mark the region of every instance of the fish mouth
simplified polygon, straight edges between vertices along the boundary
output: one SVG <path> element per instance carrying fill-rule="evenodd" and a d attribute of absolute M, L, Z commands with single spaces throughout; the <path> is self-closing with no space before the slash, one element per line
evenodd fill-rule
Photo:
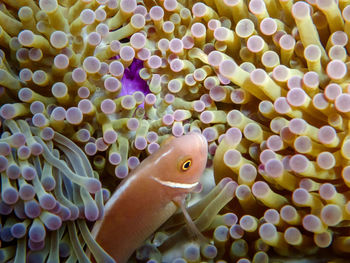
<path fill-rule="evenodd" d="M 204 136 L 202 134 L 198 133 L 198 135 L 200 139 L 202 146 L 203 144 L 202 150 L 203 148 L 203 154 L 207 155 L 208 149 L 208 142 Z"/>
<path fill-rule="evenodd" d="M 200 158 L 204 163 L 203 170 L 205 169 L 207 161 L 208 153 L 208 142 L 207 140 L 201 133 L 197 132 L 191 132 L 187 134 L 189 134 L 196 137 L 195 139 L 198 146 L 198 158 Z"/>
<path fill-rule="evenodd" d="M 201 140 L 203 144 L 207 145 L 207 143 L 208 143 L 206 139 L 202 134 L 198 133 L 196 134 L 200 137 L 200 141 Z"/>
<path fill-rule="evenodd" d="M 186 135 L 194 136 L 193 135 L 199 138 L 200 143 L 206 147 L 206 150 L 204 151 L 207 151 L 208 143 L 206 139 L 201 133 L 197 132 L 190 132 Z"/>

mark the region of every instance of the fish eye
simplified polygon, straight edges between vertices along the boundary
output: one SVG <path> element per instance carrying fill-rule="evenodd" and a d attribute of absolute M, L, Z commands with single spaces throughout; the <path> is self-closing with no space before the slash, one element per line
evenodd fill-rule
<path fill-rule="evenodd" d="M 191 166 L 192 162 L 191 159 L 189 159 L 184 162 L 183 163 L 181 169 L 184 171 L 188 170 Z"/>

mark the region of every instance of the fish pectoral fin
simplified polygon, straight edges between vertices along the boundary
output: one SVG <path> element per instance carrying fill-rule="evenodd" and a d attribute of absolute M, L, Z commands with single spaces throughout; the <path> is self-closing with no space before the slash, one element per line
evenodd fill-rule
<path fill-rule="evenodd" d="M 173 200 L 181 209 L 182 212 L 184 216 L 187 227 L 190 233 L 201 242 L 205 243 L 209 243 L 209 240 L 201 233 L 189 214 L 186 208 L 186 204 L 185 199 L 186 198 L 180 197 Z"/>
<path fill-rule="evenodd" d="M 197 185 L 192 188 L 190 192 L 193 193 L 200 193 L 203 189 L 203 185 L 202 184 L 198 182 Z"/>

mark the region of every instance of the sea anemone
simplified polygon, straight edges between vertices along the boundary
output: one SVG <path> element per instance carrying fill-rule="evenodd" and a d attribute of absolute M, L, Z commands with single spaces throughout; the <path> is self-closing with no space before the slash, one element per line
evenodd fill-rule
<path fill-rule="evenodd" d="M 95 221 L 103 216 L 103 203 L 108 197 L 108 192 L 103 195 L 103 190 L 97 174 L 92 169 L 86 156 L 79 147 L 66 137 L 54 132 L 51 128 L 47 127 L 41 130 L 35 127 L 30 127 L 25 120 L 5 120 L 3 124 L 4 131 L 0 139 L 1 147 L 1 187 L 0 212 L 3 224 L 0 234 L 1 240 L 9 245 L 2 247 L 0 255 L 0 261 L 5 262 L 13 258 L 15 262 L 59 262 L 59 258 L 75 258 L 81 262 L 88 259 L 83 252 L 84 244 L 91 248 L 99 261 L 109 259 L 108 255 L 103 251 L 93 239 L 89 231 L 86 221 Z M 85 243 L 81 244 L 77 232 L 77 225 Z M 90 195 L 94 193 L 94 198 Z M 17 250 L 13 249 L 17 246 Z"/>
<path fill-rule="evenodd" d="M 0 261 L 24 261 L 24 253 L 35 260 L 58 262 L 58 256 L 71 262 L 88 260 L 84 252 L 87 244 L 91 251 L 101 255 L 98 260 L 105 261 L 108 257 L 89 236 L 90 223 L 86 224 L 83 217 L 92 223 L 103 215 L 103 203 L 108 197 L 108 191 L 101 188 L 101 184 L 111 191 L 147 156 L 155 152 L 170 135 L 180 136 L 191 131 L 203 133 L 209 144 L 208 168 L 212 168 L 218 188 L 229 176 L 237 185 L 231 197 L 221 201 L 218 210 L 194 209 L 197 213 L 190 213 L 202 234 L 210 240 L 203 243 L 182 235 L 184 226 L 171 227 L 175 221 L 182 222 L 177 215 L 147 242 L 148 248 L 142 258 L 146 260 L 150 250 L 156 253 L 158 262 L 172 253 L 174 262 L 196 262 L 200 260 L 222 260 L 242 262 L 266 262 L 277 254 L 284 257 L 302 257 L 322 252 L 326 255 L 346 256 L 350 251 L 348 232 L 350 215 L 349 194 L 350 181 L 349 92 L 348 61 L 350 22 L 350 9 L 346 1 L 322 0 L 311 1 L 213 0 L 196 1 L 174 0 L 151 1 L 121 0 L 3 0 L 0 4 L 0 110 L 2 134 L 0 141 L 1 196 Z M 209 206 L 217 199 L 209 200 L 202 197 Z M 162 232 L 164 242 L 157 241 Z M 206 227 L 200 224 L 208 217 Z M 29 214 L 36 209 L 38 214 Z"/>

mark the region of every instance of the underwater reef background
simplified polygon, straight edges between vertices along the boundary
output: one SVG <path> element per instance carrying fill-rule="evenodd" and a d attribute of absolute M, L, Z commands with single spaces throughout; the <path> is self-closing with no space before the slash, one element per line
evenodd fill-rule
<path fill-rule="evenodd" d="M 315 262 L 346 262 L 350 252 L 350 84 L 349 66 L 350 2 L 346 0 L 312 0 L 306 1 L 274 0 L 115 0 L 0 0 L 0 162 L 1 184 L 0 207 L 0 262 L 90 262 L 85 251 L 90 250 L 97 262 L 113 262 L 93 239 L 90 232 L 94 222 L 103 216 L 103 206 L 119 183 L 145 158 L 156 151 L 169 136 L 180 136 L 189 132 L 201 132 L 208 141 L 208 172 L 203 181 L 207 195 L 198 194 L 188 210 L 196 225 L 209 242 L 199 241 L 188 233 L 182 214 L 176 214 L 136 252 L 132 260 L 140 262 L 240 262 L 287 262 L 288 258 L 304 258 L 316 256 Z"/>

